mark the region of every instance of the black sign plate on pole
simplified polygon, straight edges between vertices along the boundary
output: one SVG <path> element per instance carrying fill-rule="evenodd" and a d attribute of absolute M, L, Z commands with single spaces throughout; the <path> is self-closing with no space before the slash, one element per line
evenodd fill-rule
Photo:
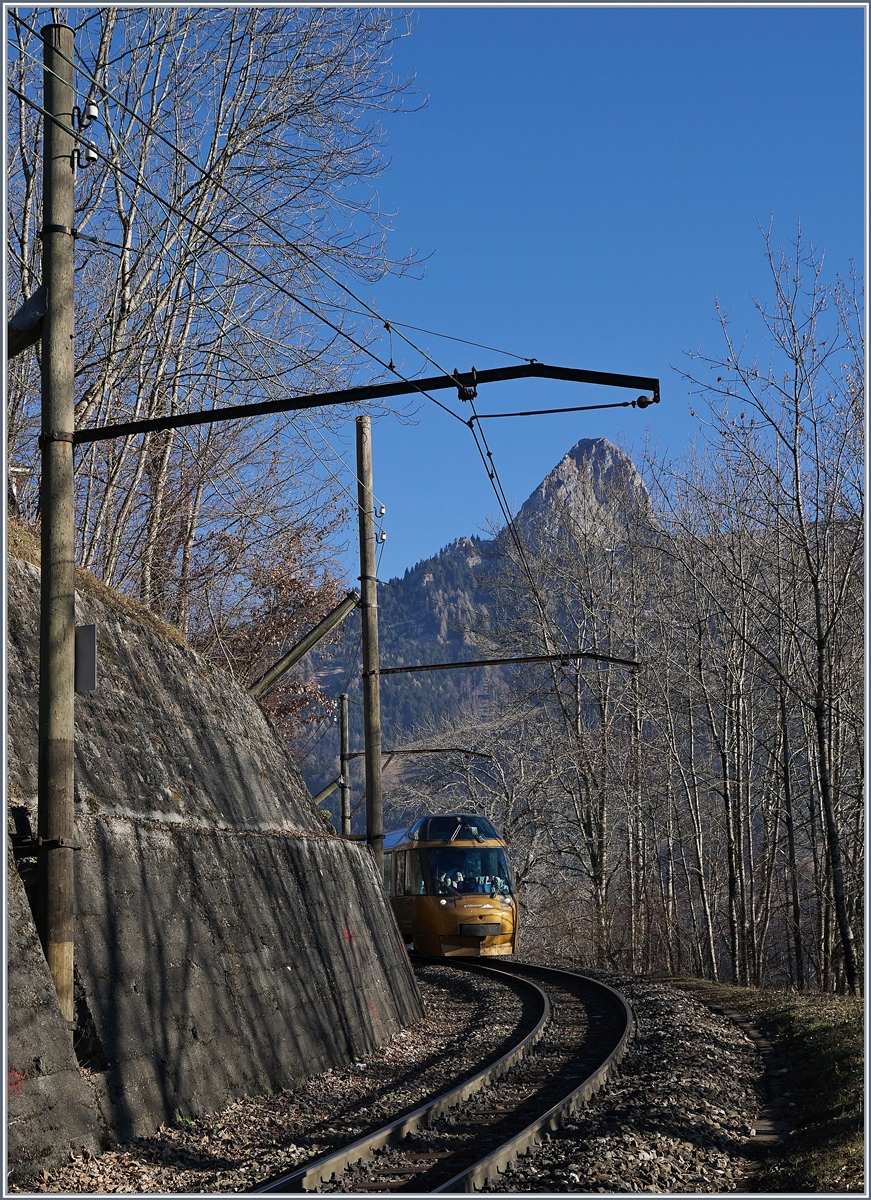
<path fill-rule="evenodd" d="M 84 693 L 96 689 L 96 628 L 94 624 L 75 627 L 75 693 Z"/>

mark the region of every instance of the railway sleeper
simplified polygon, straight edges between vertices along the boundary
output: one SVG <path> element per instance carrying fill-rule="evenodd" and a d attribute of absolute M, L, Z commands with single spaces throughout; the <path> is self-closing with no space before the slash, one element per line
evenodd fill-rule
<path fill-rule="evenodd" d="M 395 1147 L 416 1130 L 429 1127 L 435 1120 L 509 1071 L 542 1037 L 551 1018 L 551 1006 L 545 994 L 529 978 L 513 977 L 536 990 L 542 1005 L 542 1016 L 532 1033 L 495 1064 L 424 1106 L 348 1147 L 252 1190 L 283 1194 L 317 1190 L 322 1183 L 339 1181 L 346 1169 L 373 1155 Z M 615 1048 L 576 1089 L 491 1153 L 442 1184 L 431 1189 L 431 1193 L 474 1192 L 545 1141 L 604 1084 L 619 1063 L 635 1030 L 632 1010 L 620 994 L 600 983 L 612 996 L 625 1016 L 625 1028 Z M 365 1192 L 405 1190 L 413 1179 L 436 1166 L 440 1158 L 451 1158 L 451 1151 L 409 1149 L 407 1161 L 385 1163 L 366 1178 L 353 1181 L 353 1191 Z M 492 1106 L 467 1115 L 469 1121 L 478 1125 L 516 1110 Z M 477 970 L 508 975 L 505 968 L 476 966 Z M 545 974 L 574 974 L 544 970 Z"/>

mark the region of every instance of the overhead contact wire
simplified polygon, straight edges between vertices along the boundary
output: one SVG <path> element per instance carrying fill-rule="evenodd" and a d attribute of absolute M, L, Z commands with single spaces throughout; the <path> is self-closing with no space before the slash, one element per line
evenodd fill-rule
<path fill-rule="evenodd" d="M 510 514 L 510 507 L 490 449 L 474 404 L 474 393 L 468 397 L 473 416 L 467 423 L 479 452 L 505 520 L 507 529 L 514 544 L 520 561 L 528 580 L 540 614 L 546 643 L 551 641 L 551 624 L 547 616 L 547 611 L 540 594 L 514 521 Z M 475 422 L 478 427 L 476 431 Z"/>
<path fill-rule="evenodd" d="M 137 184 L 141 189 L 195 229 L 230 257 L 238 261 L 273 288 L 293 301 L 317 320 L 323 323 L 386 371 L 390 372 L 403 382 L 461 423 L 466 424 L 462 416 L 438 400 L 413 380 L 408 378 L 394 366 L 384 363 L 380 357 L 339 326 L 320 313 L 299 296 L 275 280 L 255 264 L 250 262 L 239 253 L 192 218 L 167 201 L 141 180 L 111 161 L 107 155 L 95 148 L 95 152 L 116 172 L 129 181 Z M 78 138 L 78 133 L 12 85 L 7 85 L 10 92 L 29 105 L 45 118 L 53 121 L 67 132 Z"/>
<path fill-rule="evenodd" d="M 418 328 L 403 322 L 394 322 L 384 317 L 312 256 L 249 206 L 234 192 L 220 181 L 215 181 L 216 186 L 234 199 L 244 211 L 255 217 L 262 225 L 276 236 L 284 246 L 302 258 L 329 279 L 366 311 L 354 315 L 367 315 L 380 322 L 388 332 L 396 327 L 398 336 L 418 354 L 444 374 L 451 374 L 412 340 L 406 337 L 397 327 Z M 153 125 L 118 98 L 115 93 L 82 67 L 77 67 L 81 74 L 119 107 L 131 115 L 182 159 L 197 170 L 202 178 L 205 174 L 203 168 Z M 486 349 L 523 361 L 532 362 L 536 360 L 448 335 L 441 335 L 432 331 L 422 330 L 434 336 L 441 337 Z M 35 35 L 35 30 L 14 13 L 13 18 Z M 379 364 L 403 378 L 392 364 L 392 354 L 390 363 L 385 365 L 378 359 Z M 345 311 L 354 312 L 333 303 L 329 306 Z M 326 323 L 331 324 L 322 314 L 314 314 Z M 35 63 L 39 61 L 27 51 L 22 49 Z M 449 411 L 444 405 L 438 405 Z"/>
<path fill-rule="evenodd" d="M 139 186 L 176 216 L 185 221 L 229 255 L 242 262 L 251 270 L 300 306 L 316 319 L 325 324 L 384 369 L 391 372 L 404 382 L 414 386 L 414 381 L 408 379 L 390 362 L 385 364 L 382 359 L 291 291 L 273 280 L 192 218 L 149 188 L 140 178 L 135 178 L 112 163 L 108 156 L 96 151 L 108 165 Z M 543 616 L 545 611 L 510 512 L 503 486 L 473 403 L 473 417 L 469 422 L 420 387 L 418 392 L 470 428 L 505 522 Z M 217 185 L 280 239 L 281 243 L 312 265 L 361 306 L 370 317 L 381 322 L 386 330 L 397 328 L 398 334 L 407 344 L 446 376 L 453 374 L 399 331 L 397 327 L 418 328 L 402 322 L 393 322 L 387 319 L 338 279 L 321 264 L 248 206 L 230 189 L 218 180 Z M 104 95 L 130 114 L 203 176 L 203 169 L 169 139 L 133 110 L 88 72 L 80 67 L 81 74 L 96 86 Z M 29 98 L 10 85 L 9 90 L 42 114 L 63 127 L 62 123 Z M 535 361 L 514 354 L 446 335 L 440 335 L 432 331 L 421 330 L 435 336 L 441 336 L 507 354 L 522 361 Z M 35 34 L 34 30 L 13 13 L 14 19 Z M 36 61 L 35 57 L 22 48 L 21 52 Z M 477 422 L 481 443 L 472 423 Z"/>

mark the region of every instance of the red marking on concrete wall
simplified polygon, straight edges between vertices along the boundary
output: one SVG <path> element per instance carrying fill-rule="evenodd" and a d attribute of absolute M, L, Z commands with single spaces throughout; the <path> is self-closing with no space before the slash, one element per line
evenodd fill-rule
<path fill-rule="evenodd" d="M 376 1005 L 373 1003 L 371 1001 L 369 1005 L 372 1016 L 375 1021 L 379 1020 L 378 1011 Z"/>
<path fill-rule="evenodd" d="M 8 1094 L 11 1096 L 20 1094 L 21 1089 L 21 1085 L 27 1077 L 11 1067 L 8 1072 Z"/>
<path fill-rule="evenodd" d="M 356 937 L 353 932 L 352 928 L 343 928 L 342 934 L 344 941 L 350 943 L 356 942 Z"/>

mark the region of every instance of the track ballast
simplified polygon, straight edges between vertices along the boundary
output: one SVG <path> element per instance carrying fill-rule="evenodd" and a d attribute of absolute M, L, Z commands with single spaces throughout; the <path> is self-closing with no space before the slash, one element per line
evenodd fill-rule
<path fill-rule="evenodd" d="M 571 972 L 519 963 L 492 965 L 454 959 L 449 965 L 500 977 L 509 988 L 527 988 L 538 998 L 539 1014 L 535 1027 L 490 1066 L 364 1138 L 252 1189 L 258 1193 L 333 1192 L 456 1192 L 477 1190 L 523 1154 L 542 1141 L 603 1084 L 624 1053 L 633 1029 L 632 1013 L 624 997 L 606 985 Z"/>

